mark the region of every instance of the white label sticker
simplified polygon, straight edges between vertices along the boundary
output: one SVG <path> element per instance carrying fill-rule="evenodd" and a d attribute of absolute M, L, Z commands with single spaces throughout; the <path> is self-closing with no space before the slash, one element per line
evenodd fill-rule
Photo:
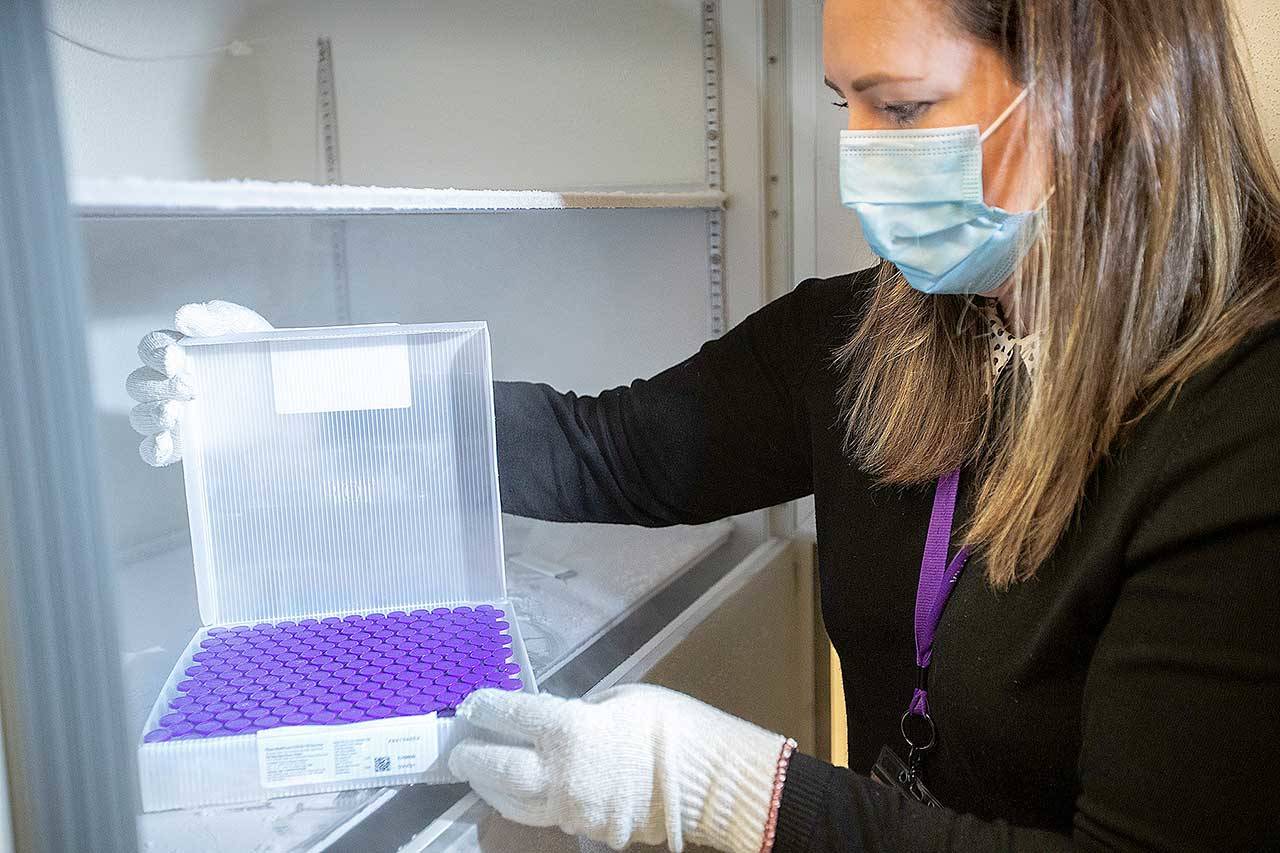
<path fill-rule="evenodd" d="M 366 722 L 345 726 L 308 726 L 286 727 L 258 732 L 257 741 L 261 785 L 265 788 L 350 781 L 423 772 L 437 760 L 439 754 L 436 716 L 430 715 L 416 718 Z"/>
<path fill-rule="evenodd" d="M 367 340 L 307 340 L 274 342 L 270 347 L 273 388 L 276 413 L 283 414 L 406 408 L 412 404 L 412 394 L 407 337 L 390 336 Z"/>

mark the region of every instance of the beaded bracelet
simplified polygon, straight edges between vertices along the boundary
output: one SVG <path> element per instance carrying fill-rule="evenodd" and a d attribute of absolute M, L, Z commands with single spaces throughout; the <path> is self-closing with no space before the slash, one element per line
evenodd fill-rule
<path fill-rule="evenodd" d="M 779 756 L 773 784 L 770 806 L 760 853 L 770 853 L 775 840 L 778 816 L 783 788 L 786 780 L 786 773 L 791 755 L 797 747 L 797 742 L 789 737 L 783 744 Z"/>

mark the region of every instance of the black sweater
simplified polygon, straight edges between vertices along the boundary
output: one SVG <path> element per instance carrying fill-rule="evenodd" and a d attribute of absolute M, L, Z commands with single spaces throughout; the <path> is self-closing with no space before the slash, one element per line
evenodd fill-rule
<path fill-rule="evenodd" d="M 1238 849 L 1275 842 L 1280 811 L 1280 329 L 1257 334 L 1191 381 L 1174 400 L 1146 418 L 1094 473 L 1076 520 L 1035 579 L 998 594 L 985 584 L 981 553 L 969 561 L 938 627 L 930 676 L 930 705 L 940 740 L 924 767 L 925 782 L 948 809 L 927 809 L 864 776 L 885 743 L 901 751 L 898 720 L 914 688 L 913 605 L 933 489 L 878 487 L 842 453 L 837 374 L 828 356 L 846 336 L 872 279 L 869 272 L 803 283 L 688 359 L 648 380 L 589 397 L 558 393 L 543 384 L 497 383 L 498 448 L 504 510 L 547 519 L 656 525 L 703 522 L 815 494 L 823 616 L 844 672 L 851 773 L 802 754 L 794 757 L 784 790 L 775 850 L 862 851 L 1136 849 Z M 968 481 L 962 481 L 957 527 L 964 524 Z"/>

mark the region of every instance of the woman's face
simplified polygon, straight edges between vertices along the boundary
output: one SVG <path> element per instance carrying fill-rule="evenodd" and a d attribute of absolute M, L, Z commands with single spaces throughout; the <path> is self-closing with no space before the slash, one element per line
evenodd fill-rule
<path fill-rule="evenodd" d="M 825 0 L 823 17 L 824 65 L 827 83 L 847 104 L 850 130 L 925 128 L 977 125 L 984 131 L 1022 91 L 1000 53 L 959 29 L 949 16 L 949 0 Z M 1034 209 L 1043 200 L 1044 182 L 1025 143 L 1027 110 L 1024 103 L 983 143 L 983 178 L 985 203 L 1014 212 Z"/>

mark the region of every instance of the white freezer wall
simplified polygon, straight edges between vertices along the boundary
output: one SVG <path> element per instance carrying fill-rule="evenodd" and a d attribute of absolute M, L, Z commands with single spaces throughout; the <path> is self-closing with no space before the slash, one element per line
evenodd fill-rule
<path fill-rule="evenodd" d="M 706 282 L 690 267 L 705 257 L 705 214 L 700 211 L 617 210 L 363 218 L 347 222 L 352 318 L 355 322 L 427 322 L 484 319 L 490 324 L 496 378 L 545 381 L 560 389 L 591 393 L 651 375 L 693 353 L 707 334 Z M 145 466 L 136 453 L 138 437 L 129 426 L 124 377 L 138 365 L 135 344 L 146 330 L 171 326 L 176 306 L 218 297 L 251 305 L 277 326 L 325 325 L 337 322 L 337 297 L 327 253 L 328 223 L 286 217 L 270 219 L 91 221 L 83 229 L 91 303 L 90 358 L 99 430 L 107 522 L 117 548 L 126 552 L 180 536 L 187 526 L 181 466 L 158 470 Z"/>
<path fill-rule="evenodd" d="M 332 38 L 344 183 L 417 186 L 564 188 L 699 185 L 705 181 L 699 0 L 558 0 L 554 2 L 382 0 L 350 4 L 334 0 L 198 0 L 177 4 L 154 0 L 50 0 L 48 22 L 66 35 L 113 52 L 152 57 L 197 52 L 242 39 L 252 53 L 158 62 L 121 62 L 51 38 L 52 54 L 62 89 L 64 134 L 73 175 L 322 180 L 316 138 L 316 36 Z"/>
<path fill-rule="evenodd" d="M 147 62 L 121 61 L 51 38 L 71 173 L 91 177 L 317 179 L 315 36 L 332 38 L 344 182 L 483 188 L 702 187 L 706 179 L 699 1 L 569 0 L 487 3 L 392 0 L 355 4 L 324 0 L 199 0 L 179 6 L 144 0 L 52 0 L 47 14 L 52 28 L 99 48 L 136 57 L 188 54 L 243 39 L 251 53 Z M 705 212 L 623 210 L 355 218 L 348 222 L 349 309 L 353 321 L 485 319 L 493 329 L 496 376 L 543 380 L 563 389 L 592 392 L 656 372 L 693 352 L 709 331 Z M 186 525 L 180 470 L 151 471 L 138 461 L 122 379 L 137 364 L 134 345 L 147 329 L 170 326 L 174 308 L 188 301 L 223 297 L 253 306 L 278 325 L 331 324 L 340 316 L 329 247 L 331 222 L 300 219 L 88 221 L 83 228 L 91 302 L 90 345 L 111 536 L 126 554 L 180 536 Z M 745 198 L 731 218 L 751 211 Z"/>

